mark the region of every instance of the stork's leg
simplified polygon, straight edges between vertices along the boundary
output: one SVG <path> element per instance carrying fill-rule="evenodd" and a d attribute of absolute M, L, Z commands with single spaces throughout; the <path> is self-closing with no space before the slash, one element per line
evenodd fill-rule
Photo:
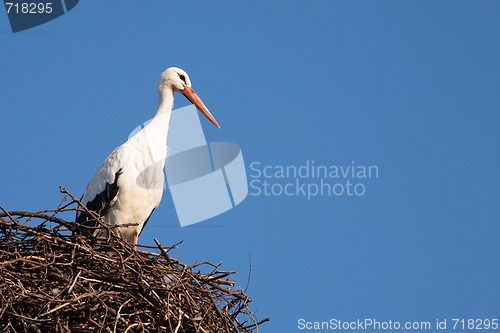
<path fill-rule="evenodd" d="M 138 235 L 136 232 L 134 235 L 133 244 L 136 245 L 137 245 L 138 241 Z"/>

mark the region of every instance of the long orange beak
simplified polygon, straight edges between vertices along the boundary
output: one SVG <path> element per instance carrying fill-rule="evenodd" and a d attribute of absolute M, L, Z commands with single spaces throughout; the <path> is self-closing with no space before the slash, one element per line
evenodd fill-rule
<path fill-rule="evenodd" d="M 196 106 L 197 109 L 212 123 L 217 127 L 220 128 L 220 126 L 216 120 L 213 116 L 200 98 L 192 88 L 186 86 L 182 92 L 187 99 Z"/>

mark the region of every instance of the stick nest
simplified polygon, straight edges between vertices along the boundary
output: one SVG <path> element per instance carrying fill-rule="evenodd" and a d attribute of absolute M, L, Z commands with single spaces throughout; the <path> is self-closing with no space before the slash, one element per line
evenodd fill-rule
<path fill-rule="evenodd" d="M 186 332 L 254 332 L 264 320 L 258 321 L 248 307 L 250 299 L 241 288 L 234 288 L 234 281 L 227 278 L 235 272 L 221 270 L 219 266 L 206 262 L 187 265 L 171 257 L 167 252 L 173 247 L 164 247 L 157 241 L 157 247 L 141 247 L 147 250 L 141 250 L 125 242 L 114 232 L 109 232 L 108 239 L 95 239 L 78 230 L 83 227 L 59 217 L 65 212 L 84 208 L 68 208 L 79 201 L 62 188 L 64 194 L 72 198 L 71 203 L 53 210 L 38 212 L 8 212 L 0 206 L 0 260 L 0 332 Z"/>

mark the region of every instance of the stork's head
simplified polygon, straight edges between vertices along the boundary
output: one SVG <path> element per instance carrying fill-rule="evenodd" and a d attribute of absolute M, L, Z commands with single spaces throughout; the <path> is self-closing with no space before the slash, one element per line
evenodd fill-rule
<path fill-rule="evenodd" d="M 216 120 L 213 116 L 200 98 L 192 88 L 190 79 L 187 73 L 183 70 L 179 68 L 175 67 L 170 67 L 161 74 L 159 85 L 159 89 L 170 89 L 174 92 L 178 92 L 183 94 L 190 102 L 194 104 L 199 111 L 211 122 L 217 127 L 220 128 L 220 126 Z"/>

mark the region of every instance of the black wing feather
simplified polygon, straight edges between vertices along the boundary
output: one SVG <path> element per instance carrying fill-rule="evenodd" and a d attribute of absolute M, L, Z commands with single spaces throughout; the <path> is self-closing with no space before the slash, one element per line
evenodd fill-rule
<path fill-rule="evenodd" d="M 111 203 L 114 199 L 118 193 L 119 188 L 118 183 L 119 176 L 124 172 L 120 168 L 115 174 L 115 181 L 111 184 L 107 182 L 104 191 L 96 195 L 94 199 L 90 201 L 86 204 L 87 209 L 98 214 L 101 217 L 107 214 L 111 207 Z M 93 227 L 97 227 L 97 223 L 95 219 L 93 219 L 91 215 L 85 211 L 77 212 L 76 222 L 86 226 Z"/>
<path fill-rule="evenodd" d="M 142 226 L 141 231 L 140 231 L 138 236 L 140 236 L 140 235 L 143 231 L 151 216 L 155 210 L 157 208 L 153 208 L 153 209 L 148 217 L 145 221 L 143 225 Z"/>

